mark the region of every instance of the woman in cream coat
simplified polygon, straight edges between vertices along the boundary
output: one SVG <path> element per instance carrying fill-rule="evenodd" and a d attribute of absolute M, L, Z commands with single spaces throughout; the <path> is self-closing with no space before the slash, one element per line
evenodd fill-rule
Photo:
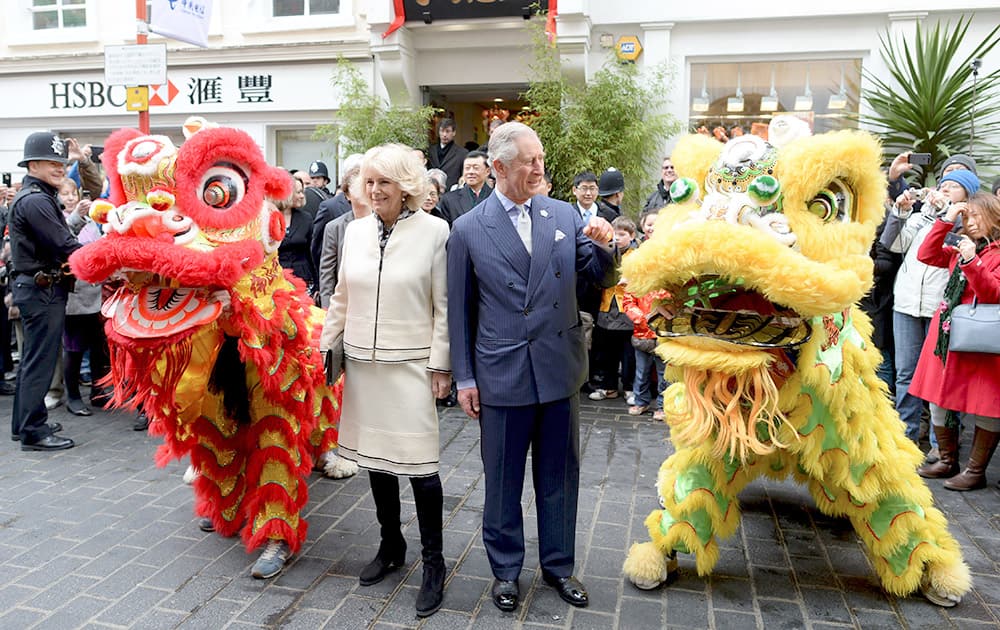
<path fill-rule="evenodd" d="M 361 177 L 372 214 L 352 221 L 345 231 L 343 256 L 322 335 L 321 349 L 328 354 L 328 379 L 336 378 L 343 361 L 345 376 L 338 454 L 368 470 L 382 538 L 376 558 L 359 573 L 361 585 L 373 585 L 404 563 L 406 546 L 400 530 L 399 476 L 409 476 L 415 500 L 422 545 L 423 580 L 416 604 L 417 616 L 426 617 L 436 612 L 442 603 L 445 569 L 442 552 L 442 488 L 439 475 L 439 432 L 435 398 L 448 395 L 451 380 L 446 307 L 446 243 L 449 231 L 446 223 L 420 210 L 427 193 L 426 172 L 410 148 L 400 145 L 383 145 L 367 151 L 362 162 Z"/>

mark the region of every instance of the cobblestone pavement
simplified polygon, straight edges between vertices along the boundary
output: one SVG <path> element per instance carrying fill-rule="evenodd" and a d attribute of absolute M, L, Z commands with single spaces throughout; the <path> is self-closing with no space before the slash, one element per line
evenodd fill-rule
<path fill-rule="evenodd" d="M 514 613 L 500 613 L 489 600 L 490 572 L 480 536 L 483 495 L 478 428 L 454 408 L 442 416 L 442 473 L 445 497 L 445 553 L 449 572 L 443 609 L 427 620 L 417 620 L 413 609 L 420 581 L 419 540 L 412 497 L 406 483 L 403 507 L 409 564 L 377 586 L 361 587 L 355 576 L 377 550 L 378 529 L 365 475 L 342 481 L 310 478 L 309 540 L 280 577 L 266 582 L 250 578 L 251 557 L 238 541 L 200 532 L 195 522 L 191 489 L 180 481 L 185 462 L 158 469 L 152 463 L 157 440 L 131 430 L 131 414 L 97 412 L 90 418 L 71 417 L 63 407 L 52 413 L 79 446 L 59 453 L 26 453 L 11 441 L 0 465 L 0 628 L 135 628 L 139 629 L 362 628 L 562 628 L 585 629 L 702 628 L 725 629 L 768 628 L 997 628 L 1000 620 L 1000 492 L 996 485 L 974 493 L 948 492 L 935 480 L 930 484 L 974 573 L 976 588 L 957 608 L 945 611 L 918 597 L 899 599 L 885 595 L 847 521 L 821 515 L 804 489 L 790 483 L 758 482 L 741 495 L 744 522 L 734 537 L 725 542 L 714 576 L 699 579 L 690 558 L 682 557 L 680 578 L 668 587 L 644 593 L 623 580 L 619 571 L 628 546 L 647 537 L 641 522 L 657 504 L 653 485 L 658 467 L 670 449 L 664 425 L 627 416 L 622 400 L 583 402 L 581 424 L 582 467 L 576 574 L 587 584 L 592 600 L 589 609 L 572 609 L 541 581 L 530 479 L 525 490 L 527 553 L 525 571 L 521 574 L 522 604 Z M 0 398 L 0 417 L 10 418 L 11 397 Z M 990 469 L 991 482 L 1000 478 L 1000 464 Z"/>

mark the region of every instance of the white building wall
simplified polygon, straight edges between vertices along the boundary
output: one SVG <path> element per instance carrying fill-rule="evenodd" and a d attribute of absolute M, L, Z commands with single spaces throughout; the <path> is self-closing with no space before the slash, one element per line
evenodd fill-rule
<path fill-rule="evenodd" d="M 270 0 L 215 0 L 208 50 L 152 36 L 149 41 L 168 44 L 168 77 L 182 93 L 168 106 L 150 108 L 153 129 L 177 128 L 186 115 L 197 114 L 247 129 L 264 148 L 269 160 L 277 159 L 276 135 L 282 130 L 309 130 L 331 121 L 339 102 L 330 83 L 339 54 L 355 61 L 375 92 L 399 104 L 420 105 L 422 88 L 470 85 L 525 85 L 529 78 L 530 39 L 520 17 L 457 21 L 409 22 L 387 38 L 382 36 L 394 17 L 392 0 L 341 0 L 341 15 L 309 18 L 269 18 Z M 585 80 L 605 63 L 609 51 L 601 47 L 601 35 L 636 35 L 642 44 L 641 67 L 666 60 L 674 70 L 674 80 L 664 91 L 664 107 L 681 120 L 688 120 L 692 63 L 862 58 L 865 71 L 884 77 L 887 69 L 879 56 L 879 35 L 887 32 L 912 34 L 917 22 L 956 21 L 961 14 L 975 15 L 967 37 L 968 49 L 1000 21 L 1000 5 L 994 0 L 959 0 L 942 11 L 940 3 L 893 0 L 845 0 L 821 5 L 793 0 L 776 0 L 765 6 L 742 3 L 713 4 L 651 0 L 560 0 L 558 30 L 567 76 Z M 26 10 L 32 0 L 7 0 L 0 4 L 0 94 L 4 94 L 0 127 L 0 171 L 16 171 L 24 136 L 36 129 L 68 130 L 93 138 L 120 126 L 137 124 L 137 115 L 110 105 L 53 108 L 52 84 L 90 85 L 102 81 L 104 45 L 134 42 L 135 23 L 132 0 L 87 0 L 88 28 L 55 32 L 31 32 Z M 275 92 L 270 103 L 242 103 L 231 93 L 220 103 L 192 103 L 187 96 L 190 79 L 220 77 L 230 86 L 241 74 L 271 74 Z M 983 58 L 983 75 L 1000 66 L 1000 49 Z"/>

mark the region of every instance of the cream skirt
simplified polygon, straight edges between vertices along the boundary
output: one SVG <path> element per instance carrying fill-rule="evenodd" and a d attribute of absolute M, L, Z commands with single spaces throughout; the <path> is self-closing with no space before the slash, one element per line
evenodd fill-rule
<path fill-rule="evenodd" d="M 342 412 L 339 430 L 339 454 L 364 468 L 405 476 L 424 476 L 437 473 L 439 469 L 439 422 L 431 386 L 431 373 L 426 370 L 426 361 L 398 363 L 371 363 L 346 359 Z"/>

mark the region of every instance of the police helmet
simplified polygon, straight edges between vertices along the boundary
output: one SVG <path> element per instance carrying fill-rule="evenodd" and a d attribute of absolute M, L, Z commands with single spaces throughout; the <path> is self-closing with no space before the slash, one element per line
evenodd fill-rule
<path fill-rule="evenodd" d="M 622 173 L 614 167 L 610 167 L 601 174 L 598 184 L 600 196 L 608 196 L 624 191 L 624 178 Z"/>
<path fill-rule="evenodd" d="M 65 164 L 69 163 L 66 143 L 56 133 L 48 132 L 35 132 L 28 136 L 24 144 L 24 157 L 17 165 L 25 168 L 30 161 L 51 161 Z"/>
<path fill-rule="evenodd" d="M 321 161 L 313 161 L 308 168 L 308 173 L 310 177 L 323 177 L 329 180 L 330 179 L 327 167 L 325 163 Z"/>

